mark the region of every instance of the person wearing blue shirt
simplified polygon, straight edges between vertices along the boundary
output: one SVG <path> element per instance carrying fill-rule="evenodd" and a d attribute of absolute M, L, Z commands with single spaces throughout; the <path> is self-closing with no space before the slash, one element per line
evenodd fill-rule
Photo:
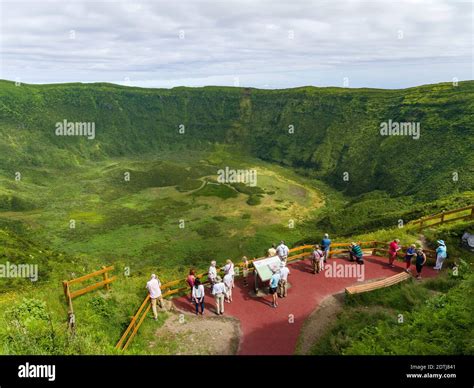
<path fill-rule="evenodd" d="M 272 296 L 273 301 L 272 305 L 275 309 L 278 305 L 277 300 L 277 292 L 278 286 L 280 279 L 280 274 L 278 269 L 274 268 L 271 269 L 273 273 L 270 280 L 269 287 L 269 291 Z"/>
<path fill-rule="evenodd" d="M 442 266 L 444 262 L 447 257 L 447 248 L 445 242 L 442 240 L 438 240 L 437 243 L 438 243 L 438 247 L 436 250 L 436 255 L 437 259 L 436 260 L 436 264 L 434 267 L 435 270 L 441 270 Z"/>
<path fill-rule="evenodd" d="M 410 272 L 411 271 L 410 268 L 412 260 L 415 257 L 416 253 L 416 246 L 415 244 L 411 244 L 409 248 L 407 250 L 405 254 L 406 269 L 405 270 L 406 272 Z"/>
<path fill-rule="evenodd" d="M 321 244 L 321 248 L 324 254 L 324 262 L 327 262 L 328 256 L 329 258 L 329 253 L 330 249 L 331 241 L 329 238 L 329 235 L 326 233 L 323 238 Z"/>

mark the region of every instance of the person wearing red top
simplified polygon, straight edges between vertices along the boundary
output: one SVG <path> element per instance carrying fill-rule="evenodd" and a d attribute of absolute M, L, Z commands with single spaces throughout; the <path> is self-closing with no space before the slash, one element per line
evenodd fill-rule
<path fill-rule="evenodd" d="M 393 269 L 395 258 L 396 260 L 397 253 L 401 248 L 399 245 L 400 241 L 399 239 L 396 239 L 390 243 L 389 248 L 389 264 Z"/>
<path fill-rule="evenodd" d="M 189 286 L 191 291 L 191 295 L 190 298 L 192 302 L 192 292 L 196 278 L 195 274 L 195 270 L 193 269 L 192 268 L 189 272 L 189 274 L 187 277 L 186 281 Z"/>

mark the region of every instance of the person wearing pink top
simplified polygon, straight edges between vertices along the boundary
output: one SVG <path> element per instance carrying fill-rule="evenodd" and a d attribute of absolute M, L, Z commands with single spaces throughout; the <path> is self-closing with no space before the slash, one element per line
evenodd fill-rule
<path fill-rule="evenodd" d="M 397 253 L 401 248 L 400 244 L 399 246 L 400 240 L 398 239 L 396 239 L 390 243 L 389 246 L 388 255 L 389 253 L 389 264 L 393 269 L 394 265 L 395 264 L 393 264 L 397 256 Z"/>

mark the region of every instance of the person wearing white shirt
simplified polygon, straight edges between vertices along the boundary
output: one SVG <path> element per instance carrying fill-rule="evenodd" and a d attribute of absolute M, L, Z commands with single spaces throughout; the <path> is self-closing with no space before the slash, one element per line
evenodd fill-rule
<path fill-rule="evenodd" d="M 229 273 L 228 273 L 224 276 L 223 281 L 223 282 L 225 286 L 225 291 L 226 301 L 229 303 L 233 302 L 232 301 L 232 296 L 233 280 L 232 275 Z"/>
<path fill-rule="evenodd" d="M 289 250 L 289 249 L 282 240 L 276 249 L 277 256 L 278 255 L 282 261 L 286 261 L 286 259 L 288 258 Z"/>
<path fill-rule="evenodd" d="M 235 273 L 234 266 L 233 262 L 229 259 L 226 262 L 226 264 L 223 269 L 225 275 L 230 274 L 232 277 L 232 282 L 234 281 L 234 277 Z M 234 288 L 234 283 L 232 283 L 232 288 Z"/>
<path fill-rule="evenodd" d="M 225 286 L 220 276 L 217 276 L 216 281 L 212 290 L 212 294 L 213 294 L 215 298 L 216 310 L 216 314 L 221 316 L 224 312 L 224 306 L 225 290 Z"/>
<path fill-rule="evenodd" d="M 271 248 L 268 249 L 267 253 L 267 257 L 271 257 L 276 256 L 277 252 L 275 246 L 275 244 L 272 244 Z"/>
<path fill-rule="evenodd" d="M 196 312 L 195 310 L 196 315 L 198 315 L 199 307 L 200 305 L 201 309 L 201 315 L 203 315 L 204 311 L 204 302 L 205 292 L 204 287 L 201 283 L 200 279 L 198 278 L 197 277 L 193 286 L 192 291 L 192 298 L 195 305 Z"/>
<path fill-rule="evenodd" d="M 211 287 L 211 291 L 213 286 L 216 281 L 217 275 L 216 261 L 211 261 L 211 266 L 209 267 L 208 274 L 208 279 L 210 283 Z"/>
<path fill-rule="evenodd" d="M 159 302 L 160 308 L 163 308 L 163 299 L 161 289 L 161 284 L 159 280 L 156 276 L 155 274 L 152 274 L 150 279 L 147 283 L 146 287 L 149 293 L 154 318 L 156 321 L 158 316 L 156 304 L 157 306 L 157 299 Z"/>
<path fill-rule="evenodd" d="M 284 262 L 282 262 L 280 266 L 280 282 L 279 280 L 280 291 L 279 293 L 280 297 L 284 298 L 287 296 L 288 284 L 288 276 L 290 272 L 289 268 L 286 266 Z"/>

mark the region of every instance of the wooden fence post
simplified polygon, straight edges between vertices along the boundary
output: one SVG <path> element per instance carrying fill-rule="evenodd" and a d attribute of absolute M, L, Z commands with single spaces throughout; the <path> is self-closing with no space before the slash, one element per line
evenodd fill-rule
<path fill-rule="evenodd" d="M 105 281 L 109 280 L 108 279 L 108 272 L 104 272 L 103 275 L 104 282 Z M 108 291 L 110 291 L 110 284 L 108 283 L 104 285 L 105 289 Z M 106 267 L 107 266 L 102 266 L 102 269 L 105 269 Z"/>

